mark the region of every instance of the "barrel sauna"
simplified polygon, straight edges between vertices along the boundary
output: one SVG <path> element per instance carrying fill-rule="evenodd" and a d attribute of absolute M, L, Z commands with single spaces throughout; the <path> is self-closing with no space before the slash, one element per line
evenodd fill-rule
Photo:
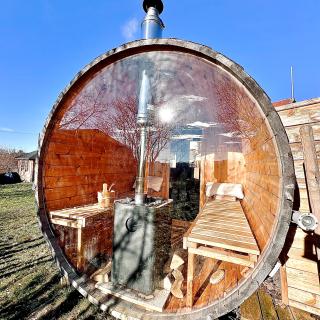
<path fill-rule="evenodd" d="M 127 316 L 139 319 L 214 319 L 236 308 L 255 291 L 275 266 L 284 244 L 291 217 L 295 180 L 292 155 L 285 130 L 267 95 L 242 67 L 221 54 L 203 45 L 172 39 L 151 39 L 131 42 L 103 54 L 81 70 L 60 95 L 47 120 L 40 138 L 37 180 L 37 202 L 42 231 L 52 249 L 54 257 L 62 272 L 79 291 L 91 301 L 116 317 Z M 136 119 L 139 89 L 143 69 L 149 76 L 150 102 L 148 106 L 151 116 L 148 135 L 146 174 L 149 179 L 144 189 L 149 198 L 157 199 L 160 208 L 163 203 L 169 203 L 170 220 L 160 233 L 170 233 L 171 243 L 166 253 L 172 257 L 177 251 L 183 264 L 175 269 L 161 264 L 162 277 L 171 277 L 169 288 L 157 281 L 155 293 L 149 297 L 127 289 L 117 291 L 113 286 L 110 274 L 104 274 L 97 280 L 94 275 L 112 264 L 113 250 L 117 249 L 112 241 L 115 232 L 114 206 L 101 207 L 97 203 L 97 192 L 102 190 L 102 184 L 112 185 L 115 203 L 130 202 L 134 194 L 139 146 Z M 162 222 L 156 205 L 150 212 L 159 215 L 154 225 Z M 117 245 L 124 248 L 131 241 L 124 237 Z M 139 228 L 138 224 L 126 228 L 132 233 Z M 172 294 L 173 284 L 182 292 Z M 233 188 L 239 188 L 241 194 L 233 194 Z"/>

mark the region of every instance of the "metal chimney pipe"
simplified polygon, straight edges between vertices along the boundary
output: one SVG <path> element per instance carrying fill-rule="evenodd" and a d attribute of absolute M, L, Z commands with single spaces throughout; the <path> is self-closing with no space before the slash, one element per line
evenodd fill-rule
<path fill-rule="evenodd" d="M 138 205 L 143 205 L 145 198 L 144 192 L 146 159 L 147 140 L 148 116 L 148 105 L 150 105 L 152 97 L 151 92 L 150 78 L 148 74 L 148 70 L 144 69 L 142 75 L 139 96 L 139 105 L 138 109 L 137 122 L 140 128 L 140 143 L 138 171 L 138 175 L 136 181 L 135 204 Z M 144 0 L 143 5 L 144 10 L 147 13 L 141 25 L 143 37 L 145 39 L 161 38 L 164 25 L 159 16 L 163 10 L 163 4 L 161 0 Z"/>
<path fill-rule="evenodd" d="M 150 1 L 145 0 L 143 5 L 144 9 L 147 13 L 142 23 L 142 36 L 144 39 L 148 39 L 161 38 L 162 36 L 162 30 L 164 29 L 164 25 L 162 21 L 159 16 L 163 10 L 163 5 L 161 0 L 157 1 Z"/>

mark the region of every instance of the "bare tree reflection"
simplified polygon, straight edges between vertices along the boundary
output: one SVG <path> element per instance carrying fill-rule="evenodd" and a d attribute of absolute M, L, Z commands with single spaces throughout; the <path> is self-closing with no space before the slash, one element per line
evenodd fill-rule
<path fill-rule="evenodd" d="M 104 116 L 107 116 L 108 110 L 106 107 L 106 103 L 104 103 L 104 96 L 107 90 L 106 85 L 102 84 L 99 88 L 95 88 L 95 90 L 91 90 L 86 93 L 80 95 L 73 103 L 69 109 L 65 114 L 63 118 L 60 123 L 60 128 L 69 130 L 86 129 L 96 129 L 97 120 Z"/>
<path fill-rule="evenodd" d="M 87 94 L 81 95 L 65 115 L 60 124 L 61 129 L 75 130 L 80 129 L 97 129 L 110 136 L 128 147 L 132 152 L 135 158 L 138 159 L 140 138 L 139 129 L 136 118 L 137 114 L 137 106 L 138 102 L 136 97 L 132 96 L 115 99 L 109 103 L 104 101 L 107 89 L 105 85 L 101 85 L 100 89 L 91 91 Z M 167 145 L 176 125 L 161 122 L 155 113 L 148 130 L 148 139 L 147 154 L 150 161 L 155 161 L 161 152 Z M 157 110 L 157 106 L 153 106 Z"/>
<path fill-rule="evenodd" d="M 257 114 L 257 109 L 247 93 L 235 83 L 227 79 L 224 80 L 216 89 L 217 94 L 216 101 L 218 108 L 217 119 L 219 123 L 223 123 L 224 127 L 230 135 L 230 138 L 234 137 L 238 137 L 250 140 L 256 133 L 261 121 L 261 116 Z"/>

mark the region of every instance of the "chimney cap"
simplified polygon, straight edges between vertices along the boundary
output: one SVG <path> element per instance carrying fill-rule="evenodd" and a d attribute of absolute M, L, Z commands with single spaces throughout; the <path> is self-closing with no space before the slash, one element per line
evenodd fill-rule
<path fill-rule="evenodd" d="M 158 11 L 160 15 L 163 11 L 163 7 L 164 8 L 163 4 L 161 0 L 144 0 L 143 4 L 143 8 L 146 13 L 150 7 L 155 7 Z"/>

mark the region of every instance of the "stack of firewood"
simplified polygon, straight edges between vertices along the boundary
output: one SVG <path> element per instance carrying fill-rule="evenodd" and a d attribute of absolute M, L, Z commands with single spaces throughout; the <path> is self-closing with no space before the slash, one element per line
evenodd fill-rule
<path fill-rule="evenodd" d="M 182 273 L 183 266 L 185 262 L 185 251 L 183 250 L 178 250 L 173 253 L 172 257 L 168 262 L 165 267 L 165 273 L 168 273 L 167 274 L 163 281 L 163 288 L 170 291 L 173 296 L 177 298 L 182 299 L 184 296 L 182 290 L 182 286 L 184 279 L 184 277 Z"/>

